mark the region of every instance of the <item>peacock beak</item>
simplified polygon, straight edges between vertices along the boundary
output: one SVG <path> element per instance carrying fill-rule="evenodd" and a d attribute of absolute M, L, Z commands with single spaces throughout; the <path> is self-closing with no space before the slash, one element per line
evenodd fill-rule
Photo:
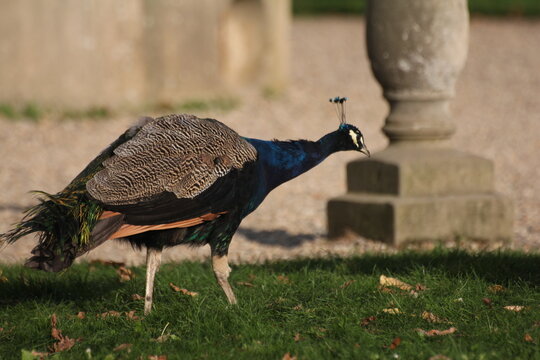
<path fill-rule="evenodd" d="M 370 151 L 366 148 L 368 147 L 363 147 L 363 148 L 359 150 L 362 153 L 369 157 L 370 157 Z"/>

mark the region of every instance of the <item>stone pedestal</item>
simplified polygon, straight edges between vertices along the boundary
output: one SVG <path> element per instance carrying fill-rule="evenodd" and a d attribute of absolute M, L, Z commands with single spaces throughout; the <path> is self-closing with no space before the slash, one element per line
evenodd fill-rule
<path fill-rule="evenodd" d="M 328 207 L 329 237 L 337 237 L 349 230 L 366 237 L 394 244 L 423 240 L 441 240 L 459 237 L 487 240 L 509 240 L 512 235 L 512 207 L 510 201 L 494 191 L 493 163 L 489 160 L 449 148 L 447 139 L 455 132 L 455 126 L 451 120 L 448 103 L 453 94 L 455 80 L 465 61 L 468 41 L 468 14 L 465 0 L 432 1 L 428 0 L 370 0 L 366 14 L 368 51 L 374 74 L 384 89 L 384 96 L 390 104 L 390 112 L 382 129 L 391 142 L 388 148 L 369 159 L 361 159 L 348 164 L 348 193 L 329 202 Z"/>

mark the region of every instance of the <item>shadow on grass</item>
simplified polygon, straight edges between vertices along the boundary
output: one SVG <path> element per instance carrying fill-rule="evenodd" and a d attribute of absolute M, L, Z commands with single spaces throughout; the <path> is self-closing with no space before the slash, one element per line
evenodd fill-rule
<path fill-rule="evenodd" d="M 517 252 L 489 252 L 473 254 L 458 250 L 447 250 L 441 249 L 428 252 L 403 252 L 396 254 L 370 254 L 348 258 L 333 257 L 324 259 L 301 259 L 289 261 L 281 261 L 258 265 L 237 265 L 236 270 L 243 267 L 256 268 L 262 273 L 289 273 L 321 270 L 343 274 L 363 274 L 377 276 L 381 274 L 404 275 L 420 269 L 429 272 L 436 272 L 455 278 L 474 276 L 495 283 L 505 285 L 516 282 L 524 282 L 534 286 L 540 285 L 540 254 L 528 254 Z M 138 280 L 120 284 L 117 275 L 112 267 L 105 271 L 92 271 L 90 265 L 84 264 L 75 266 L 60 274 L 51 274 L 23 268 L 19 266 L 5 268 L 4 274 L 10 281 L 0 282 L 0 306 L 8 304 L 13 305 L 20 302 L 35 301 L 50 301 L 55 303 L 72 302 L 82 304 L 94 301 L 107 296 L 114 292 L 130 293 L 143 288 L 144 274 L 144 267 L 134 268 Z M 211 270 L 206 269 L 207 265 L 196 263 L 183 263 L 176 265 L 170 264 L 166 267 L 185 267 L 185 271 L 190 273 Z"/>
<path fill-rule="evenodd" d="M 69 302 L 82 303 L 97 300 L 112 292 L 118 291 L 131 284 L 120 283 L 118 277 L 113 268 L 105 271 L 97 271 L 94 275 L 93 266 L 86 265 L 76 265 L 69 269 L 60 273 L 51 273 L 29 269 L 19 266 L 4 267 L 3 275 L 8 281 L 0 281 L 0 305 L 14 305 L 23 302 L 36 301 L 49 301 L 55 303 Z"/>
<path fill-rule="evenodd" d="M 473 275 L 491 282 L 503 284 L 516 281 L 521 281 L 540 286 L 540 254 L 529 254 L 510 251 L 470 253 L 459 250 L 436 249 L 430 252 L 417 252 L 407 251 L 396 254 L 367 254 L 362 256 L 347 258 L 334 257 L 325 259 L 307 259 L 288 261 L 282 261 L 261 265 L 273 271 L 280 272 L 293 272 L 303 270 L 329 270 L 338 269 L 342 272 L 353 274 L 371 274 L 378 275 L 383 273 L 400 274 L 407 274 L 422 267 L 427 271 L 437 271 L 452 277 L 468 276 Z"/>

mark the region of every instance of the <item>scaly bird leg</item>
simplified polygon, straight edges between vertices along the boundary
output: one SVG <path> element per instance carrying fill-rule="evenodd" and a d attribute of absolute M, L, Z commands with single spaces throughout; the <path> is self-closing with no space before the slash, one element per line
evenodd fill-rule
<path fill-rule="evenodd" d="M 147 315 L 150 313 L 152 307 L 153 295 L 154 281 L 155 275 L 160 265 L 161 259 L 162 249 L 151 248 L 147 248 L 147 261 L 146 284 L 146 288 L 144 310 L 144 314 Z"/>
<path fill-rule="evenodd" d="M 228 260 L 227 255 L 216 255 L 212 254 L 212 267 L 218 283 L 224 291 L 227 298 L 230 304 L 236 304 L 237 302 L 236 298 L 230 285 L 228 279 L 231 269 L 228 264 Z"/>

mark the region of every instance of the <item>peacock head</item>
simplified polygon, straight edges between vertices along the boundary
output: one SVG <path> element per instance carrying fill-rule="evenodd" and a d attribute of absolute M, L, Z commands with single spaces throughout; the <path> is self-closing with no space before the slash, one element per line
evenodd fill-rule
<path fill-rule="evenodd" d="M 350 124 L 346 124 L 345 107 L 346 97 L 336 97 L 329 100 L 336 105 L 336 109 L 338 117 L 340 121 L 340 125 L 338 131 L 340 135 L 340 138 L 338 146 L 340 150 L 355 150 L 360 152 L 370 157 L 370 151 L 367 149 L 362 132 L 356 127 Z"/>

